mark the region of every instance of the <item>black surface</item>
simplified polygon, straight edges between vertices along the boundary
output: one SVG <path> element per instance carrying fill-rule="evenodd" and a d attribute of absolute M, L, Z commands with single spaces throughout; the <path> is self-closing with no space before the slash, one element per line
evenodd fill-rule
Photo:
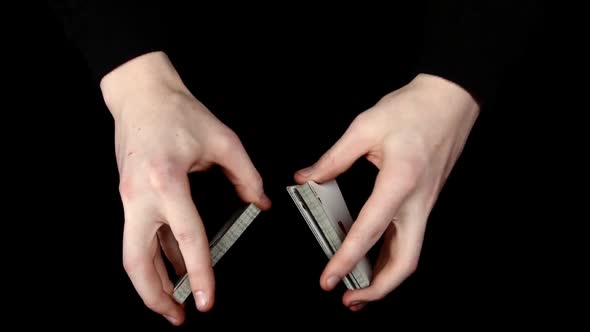
<path fill-rule="evenodd" d="M 530 280 L 524 271 L 537 254 L 529 248 L 530 212 L 536 204 L 524 201 L 535 192 L 537 178 L 529 172 L 539 158 L 539 144 L 534 134 L 523 134 L 543 118 L 543 101 L 536 97 L 545 86 L 541 63 L 542 35 L 537 35 L 524 57 L 514 66 L 495 99 L 485 107 L 464 152 L 431 214 L 418 271 L 384 300 L 367 306 L 361 313 L 351 313 L 341 303 L 342 286 L 329 294 L 319 288 L 319 276 L 327 260 L 285 190 L 296 170 L 312 163 L 340 136 L 357 113 L 371 106 L 379 97 L 412 79 L 412 35 L 402 29 L 392 51 L 343 53 L 359 61 L 342 66 L 335 64 L 333 54 L 341 54 L 337 44 L 333 48 L 317 33 L 307 33 L 305 39 L 297 38 L 297 31 L 287 32 L 270 48 L 264 25 L 246 47 L 230 47 L 229 39 L 251 30 L 233 30 L 219 39 L 202 37 L 204 33 L 190 30 L 192 21 L 198 27 L 198 15 L 178 26 L 176 52 L 170 55 L 193 93 L 238 134 L 263 177 L 267 193 L 274 202 L 273 210 L 262 214 L 216 267 L 217 292 L 215 310 L 206 314 L 197 313 L 189 300 L 186 330 L 196 330 L 228 324 L 281 329 L 298 324 L 309 329 L 312 321 L 349 327 L 354 324 L 389 325 L 466 324 L 472 318 L 482 324 L 522 317 L 521 306 L 535 301 Z M 26 113 L 17 115 L 21 121 L 29 120 L 29 135 L 34 137 L 34 157 L 26 159 L 34 189 L 35 207 L 27 211 L 46 232 L 34 261 L 51 265 L 33 268 L 42 280 L 36 299 L 28 311 L 50 313 L 47 325 L 73 325 L 83 329 L 94 326 L 129 327 L 150 330 L 172 328 L 164 319 L 146 309 L 129 282 L 122 265 L 122 207 L 118 194 L 118 176 L 114 157 L 113 122 L 80 55 L 64 40 L 59 25 L 46 11 L 37 15 L 42 27 L 30 40 L 36 60 L 31 66 L 40 73 L 31 84 L 43 106 L 31 122 Z M 227 181 L 216 170 L 191 176 L 195 201 L 206 223 L 222 222 L 239 203 Z M 353 214 L 357 214 L 371 189 L 376 170 L 366 162 L 359 162 L 339 180 Z M 307 138 L 295 139 L 297 131 L 306 134 Z M 268 64 L 278 60 L 279 71 Z"/>

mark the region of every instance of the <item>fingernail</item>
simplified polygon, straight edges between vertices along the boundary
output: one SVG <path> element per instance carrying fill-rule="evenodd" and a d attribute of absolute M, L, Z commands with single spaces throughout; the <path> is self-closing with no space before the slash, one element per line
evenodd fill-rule
<path fill-rule="evenodd" d="M 351 308 L 352 306 L 356 306 L 364 303 L 365 302 L 361 301 L 356 300 L 358 301 L 354 301 L 350 304 Z"/>
<path fill-rule="evenodd" d="M 196 302 L 197 308 L 200 310 L 204 310 L 207 304 L 207 299 L 204 292 L 202 291 L 197 291 L 194 295 Z"/>
<path fill-rule="evenodd" d="M 335 276 L 330 276 L 327 280 L 327 286 L 329 289 L 333 289 L 335 287 L 339 280 L 339 278 Z"/>
<path fill-rule="evenodd" d="M 305 168 L 297 172 L 301 175 L 305 177 L 307 177 L 311 175 L 313 171 L 313 166 L 312 166 Z"/>
<path fill-rule="evenodd" d="M 168 321 L 174 325 L 178 325 L 178 321 L 175 317 L 167 315 L 164 315 L 164 316 Z"/>

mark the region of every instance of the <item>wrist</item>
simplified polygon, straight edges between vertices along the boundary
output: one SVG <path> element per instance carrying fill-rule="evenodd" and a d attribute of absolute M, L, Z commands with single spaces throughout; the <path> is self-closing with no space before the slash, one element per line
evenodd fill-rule
<path fill-rule="evenodd" d="M 410 82 L 409 86 L 425 92 L 423 95 L 430 99 L 435 105 L 444 105 L 455 106 L 455 108 L 460 109 L 467 110 L 471 112 L 478 113 L 479 111 L 479 105 L 473 96 L 465 89 L 459 85 L 442 77 L 426 74 L 419 74 Z"/>
<path fill-rule="evenodd" d="M 186 88 L 179 75 L 165 53 L 161 52 L 152 52 L 140 56 L 128 61 L 115 69 L 103 77 L 100 83 L 100 86 L 105 103 L 112 115 L 117 118 L 121 110 L 125 109 L 127 104 L 131 104 L 135 101 L 140 101 L 145 100 L 146 96 L 156 96 L 168 93 L 181 92 L 186 92 Z"/>

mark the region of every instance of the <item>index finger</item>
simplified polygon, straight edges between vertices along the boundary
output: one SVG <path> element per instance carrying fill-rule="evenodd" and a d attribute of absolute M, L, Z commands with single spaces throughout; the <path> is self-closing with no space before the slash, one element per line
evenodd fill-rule
<path fill-rule="evenodd" d="M 226 175 L 235 188 L 237 193 L 241 199 L 247 202 L 256 204 L 261 209 L 266 210 L 270 208 L 272 203 L 264 192 L 263 182 L 261 177 L 237 135 L 233 134 L 226 138 L 225 148 L 219 149 L 217 157 L 217 163 L 223 168 Z"/>
<path fill-rule="evenodd" d="M 377 176 L 374 188 L 369 198 L 361 210 L 356 221 L 352 226 L 344 241 L 324 270 L 320 279 L 321 287 L 326 290 L 332 290 L 342 278 L 349 273 L 376 243 L 393 220 L 406 198 L 412 192 L 413 184 L 408 177 L 403 177 L 404 173 L 401 169 L 394 167 L 384 167 Z"/>

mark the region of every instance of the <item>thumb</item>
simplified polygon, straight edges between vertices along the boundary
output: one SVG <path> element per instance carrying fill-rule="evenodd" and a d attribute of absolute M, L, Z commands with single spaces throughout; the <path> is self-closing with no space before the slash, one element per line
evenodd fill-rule
<path fill-rule="evenodd" d="M 295 175 L 295 181 L 298 183 L 303 183 L 310 180 L 320 183 L 328 181 L 333 179 L 350 168 L 355 161 L 368 152 L 369 145 L 366 140 L 353 123 L 339 140 L 326 152 L 325 152 L 317 162 L 311 166 L 298 171 Z"/>

